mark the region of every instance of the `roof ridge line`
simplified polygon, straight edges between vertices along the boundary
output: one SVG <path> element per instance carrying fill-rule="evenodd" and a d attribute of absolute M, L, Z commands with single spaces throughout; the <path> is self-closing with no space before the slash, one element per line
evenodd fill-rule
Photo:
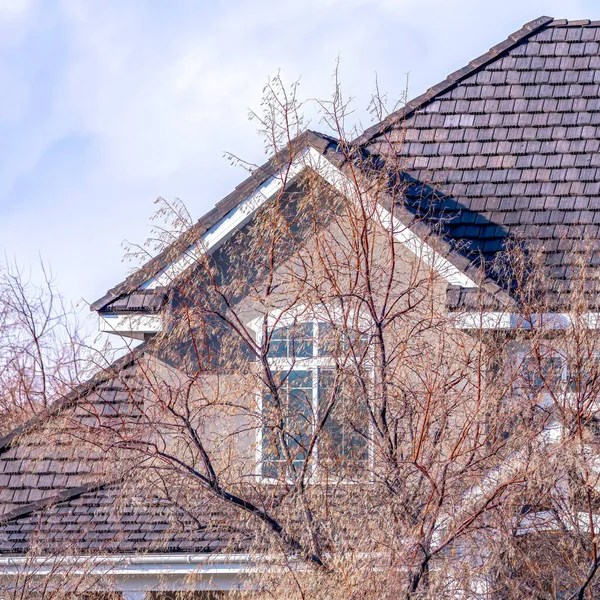
<path fill-rule="evenodd" d="M 596 26 L 600 26 L 600 20 L 581 19 L 577 20 L 559 19 L 560 20 L 555 20 L 548 26 L 555 27 L 577 27 Z"/>
<path fill-rule="evenodd" d="M 377 135 L 383 133 L 394 125 L 403 120 L 415 111 L 433 100 L 441 94 L 447 91 L 464 79 L 496 59 L 502 54 L 508 51 L 535 32 L 554 21 L 553 17 L 542 16 L 525 24 L 518 30 L 509 35 L 505 40 L 491 47 L 487 52 L 472 60 L 465 66 L 448 75 L 445 79 L 430 88 L 425 92 L 406 103 L 403 107 L 389 115 L 382 121 L 365 130 L 365 131 L 352 142 L 359 145 L 364 145 Z"/>
<path fill-rule="evenodd" d="M 2 525 L 31 514 L 49 506 L 55 505 L 70 500 L 74 499 L 90 491 L 97 491 L 107 487 L 115 482 L 103 482 L 101 483 L 95 482 L 80 486 L 65 488 L 53 496 L 30 503 L 16 508 L 0 516 L 0 525 Z"/>

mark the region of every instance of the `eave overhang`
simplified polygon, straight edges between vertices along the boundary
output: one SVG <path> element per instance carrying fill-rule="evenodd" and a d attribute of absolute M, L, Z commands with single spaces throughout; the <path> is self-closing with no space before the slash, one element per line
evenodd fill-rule
<path fill-rule="evenodd" d="M 316 148 L 309 145 L 296 156 L 289 164 L 263 181 L 211 227 L 200 236 L 200 240 L 187 246 L 178 257 L 166 263 L 137 283 L 138 287 L 130 293 L 148 294 L 155 290 L 163 293 L 203 255 L 215 251 L 242 227 L 251 220 L 261 207 L 284 190 L 308 170 L 314 172 L 341 194 L 351 199 L 357 195 L 356 185 L 348 176 L 343 168 L 337 165 Z M 421 223 L 414 221 L 414 217 L 399 207 L 392 207 L 384 197 L 373 200 L 377 217 L 383 226 L 393 233 L 394 237 L 419 260 L 433 269 L 451 285 L 469 289 L 477 287 L 477 271 L 467 259 L 452 250 L 446 242 L 437 238 Z M 161 313 L 151 314 L 145 311 L 116 314 L 107 311 L 105 297 L 92 305 L 99 313 L 101 331 L 138 339 L 161 332 L 163 320 Z"/>
<path fill-rule="evenodd" d="M 0 582 L 9 589 L 13 581 L 17 586 L 24 576 L 34 579 L 86 577 L 93 581 L 90 591 L 118 590 L 130 598 L 144 598 L 144 594 L 151 591 L 231 591 L 249 587 L 243 583 L 252 573 L 269 568 L 267 557 L 247 554 L 222 553 L 190 554 L 183 553 L 169 554 L 121 554 L 86 556 L 0 556 Z"/>
<path fill-rule="evenodd" d="M 579 314 L 564 313 L 538 313 L 526 315 L 516 312 L 495 311 L 485 312 L 480 312 L 448 312 L 448 319 L 451 324 L 458 329 L 471 330 L 536 330 L 540 329 L 549 330 L 563 330 L 578 327 L 589 329 L 600 329 L 600 312 L 587 312 Z"/>

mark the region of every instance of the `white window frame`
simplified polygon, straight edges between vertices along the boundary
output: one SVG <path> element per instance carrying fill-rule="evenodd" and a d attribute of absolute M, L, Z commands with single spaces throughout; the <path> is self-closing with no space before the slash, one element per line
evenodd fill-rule
<path fill-rule="evenodd" d="M 311 408 L 314 415 L 318 415 L 319 405 L 319 383 L 320 371 L 327 369 L 335 370 L 336 366 L 335 358 L 331 356 L 319 356 L 319 324 L 332 325 L 331 318 L 326 318 L 307 310 L 303 307 L 296 307 L 287 311 L 272 311 L 268 316 L 268 323 L 272 330 L 301 324 L 312 323 L 313 327 L 313 357 L 276 357 L 267 359 L 273 372 L 284 371 L 312 371 L 312 401 Z M 255 476 L 261 483 L 270 484 L 279 484 L 281 480 L 269 477 L 263 476 L 263 426 L 259 426 L 257 433 L 257 441 L 255 455 Z M 308 475 L 308 483 L 323 483 L 319 466 L 319 443 L 314 447 L 312 462 L 307 471 Z M 259 317 L 248 323 L 248 327 L 254 332 L 258 344 L 262 344 L 263 325 L 263 317 Z M 262 417 L 264 405 L 264 389 L 256 391 L 256 404 L 258 408 L 258 412 Z M 328 480 L 333 483 L 355 484 L 360 482 L 337 477 L 329 476 Z M 367 443 L 368 463 L 371 467 L 374 459 L 373 443 Z M 369 371 L 371 379 L 374 375 L 374 365 L 371 365 Z M 369 319 L 361 315 L 359 319 L 364 319 L 364 323 L 369 323 Z M 372 425 L 369 423 L 369 434 L 372 434 Z M 336 315 L 336 310 L 325 313 Z M 369 482 L 361 480 L 360 484 Z"/>
<path fill-rule="evenodd" d="M 569 386 L 569 373 L 570 375 L 568 360 L 563 355 L 558 352 L 554 351 L 552 358 L 559 358 L 561 362 L 561 369 L 560 382 L 563 387 L 563 391 L 561 393 L 566 397 L 573 396 L 574 392 L 570 391 Z M 533 357 L 531 349 L 521 346 L 520 349 L 513 353 L 517 361 L 517 367 L 521 369 L 525 360 L 525 359 Z M 600 351 L 596 351 L 593 355 L 598 361 L 600 367 Z"/>
<path fill-rule="evenodd" d="M 560 375 L 560 385 L 561 387 L 560 396 L 566 400 L 575 396 L 575 392 L 571 391 L 569 384 L 569 368 L 568 359 L 559 352 L 553 351 L 550 347 L 549 352 L 549 357 L 558 358 L 561 364 Z M 542 434 L 548 441 L 557 442 L 562 439 L 562 426 L 553 419 L 544 429 Z M 517 369 L 522 370 L 524 361 L 529 358 L 534 358 L 531 348 L 523 345 L 514 354 L 517 361 Z M 546 403 L 550 404 L 552 400 L 549 393 L 546 390 L 541 406 L 543 407 Z M 600 351 L 593 353 L 598 360 L 600 366 Z M 517 387 L 516 394 L 522 394 L 522 390 Z"/>
<path fill-rule="evenodd" d="M 553 359 L 557 358 L 560 359 L 561 364 L 560 375 L 560 383 L 563 388 L 563 394 L 567 388 L 568 380 L 568 366 L 565 357 L 558 353 L 549 351 L 548 357 Z M 535 357 L 532 353 L 531 349 L 521 349 L 514 354 L 517 360 L 517 367 L 520 372 L 523 368 L 524 362 L 529 359 L 535 359 Z M 544 392 L 544 396 L 548 397 L 548 392 Z M 520 394 L 521 390 L 517 389 Z"/>

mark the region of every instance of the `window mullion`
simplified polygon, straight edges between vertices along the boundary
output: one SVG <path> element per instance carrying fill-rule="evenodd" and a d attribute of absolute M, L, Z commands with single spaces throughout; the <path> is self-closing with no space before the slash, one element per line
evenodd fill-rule
<path fill-rule="evenodd" d="M 312 433 L 313 439 L 316 434 L 316 424 L 318 423 L 319 413 L 319 388 L 321 371 L 319 367 L 313 367 L 311 370 L 313 374 L 312 378 L 313 394 L 313 406 Z M 318 442 L 314 445 L 313 455 L 314 453 L 313 469 L 315 476 L 318 476 L 319 464 L 319 445 Z"/>
<path fill-rule="evenodd" d="M 318 481 L 323 470 L 323 477 L 328 469 L 326 464 L 320 465 L 321 452 L 325 461 L 328 445 L 322 445 L 323 440 L 315 437 L 319 434 L 317 427 L 322 411 L 321 402 L 329 400 L 327 392 L 322 399 L 323 386 L 329 385 L 330 372 L 336 368 L 334 353 L 327 352 L 330 330 L 319 327 L 320 323 L 316 320 L 309 324 L 302 319 L 300 327 L 280 328 L 274 337 L 276 344 L 268 359 L 269 368 L 274 372 L 279 372 L 285 379 L 280 391 L 283 411 L 287 414 L 296 410 L 301 412 L 296 419 L 286 423 L 286 428 L 296 427 L 299 444 L 314 442 L 313 452 L 310 459 L 304 451 L 304 460 L 311 460 L 310 464 L 306 466 L 309 480 Z M 333 443 L 333 453 L 338 452 L 342 458 L 353 453 L 353 435 L 344 425 L 339 432 L 334 428 L 333 435 L 337 436 Z M 306 403 L 310 398 L 312 411 L 311 421 L 306 429 L 302 422 L 305 418 Z M 349 346 L 354 343 L 360 346 L 361 340 L 358 333 L 355 340 L 353 336 L 348 336 L 344 343 Z M 263 438 L 266 433 L 262 429 L 259 435 L 259 450 L 262 454 L 264 449 Z M 373 460 L 373 449 L 370 444 L 367 450 L 367 460 Z M 298 396 L 292 407 L 291 386 L 295 386 L 294 397 Z M 371 365 L 368 376 L 374 378 L 374 365 Z M 307 386 L 306 378 L 310 373 L 311 387 Z M 262 411 L 265 399 L 261 394 L 260 402 Z M 302 449 L 294 447 L 298 457 Z M 310 438 L 306 438 L 304 432 L 310 433 Z M 309 389 L 313 397 L 308 396 Z M 335 447 L 335 443 L 339 443 L 339 448 Z"/>

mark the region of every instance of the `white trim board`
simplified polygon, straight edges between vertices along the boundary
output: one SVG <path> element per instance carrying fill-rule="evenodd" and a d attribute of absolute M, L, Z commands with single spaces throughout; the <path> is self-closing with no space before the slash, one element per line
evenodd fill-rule
<path fill-rule="evenodd" d="M 120 314 L 98 313 L 98 329 L 100 332 L 117 334 L 123 336 L 143 340 L 145 334 L 155 334 L 162 331 L 162 316 L 158 314 Z"/>
<path fill-rule="evenodd" d="M 566 313 L 546 313 L 534 314 L 527 317 L 519 313 L 501 312 L 453 312 L 448 314 L 448 318 L 457 329 L 476 329 L 487 330 L 520 329 L 529 330 L 539 328 L 554 330 L 566 329 L 577 326 L 593 329 L 600 329 L 600 313 L 594 313 L 590 312 L 577 315 Z"/>
<path fill-rule="evenodd" d="M 314 148 L 309 147 L 297 156 L 285 172 L 285 177 L 281 174 L 273 175 L 262 184 L 238 205 L 203 235 L 200 242 L 193 245 L 179 258 L 168 265 L 139 287 L 143 289 L 152 289 L 163 286 L 167 288 L 171 281 L 193 265 L 197 257 L 197 252 L 205 253 L 215 250 L 237 230 L 249 221 L 260 207 L 271 198 L 282 191 L 284 184 L 288 185 L 306 168 L 310 168 L 347 198 L 353 194 L 353 185 L 345 174 Z M 380 206 L 379 211 L 383 225 L 394 231 L 395 238 L 417 257 L 433 268 L 451 284 L 469 288 L 477 287 L 477 284 L 412 231 L 390 215 L 389 211 Z"/>
<path fill-rule="evenodd" d="M 17 580 L 24 575 L 35 578 L 43 578 L 54 575 L 79 576 L 99 576 L 101 583 L 122 592 L 127 596 L 141 598 L 145 592 L 159 590 L 163 591 L 196 590 L 237 590 L 243 587 L 244 576 L 264 567 L 266 558 L 244 554 L 182 554 L 74 556 L 57 556 L 37 557 L 21 556 L 0 558 L 0 581 L 10 584 L 10 580 Z"/>
<path fill-rule="evenodd" d="M 477 288 L 477 284 L 415 233 L 408 227 L 404 225 L 387 210 L 379 204 L 377 211 L 382 224 L 390 231 L 392 231 L 395 238 L 399 242 L 420 260 L 432 268 L 450 284 L 466 288 Z M 307 165 L 345 197 L 349 198 L 355 194 L 355 186 L 344 173 L 313 148 L 309 148 L 308 157 L 311 162 Z"/>
<path fill-rule="evenodd" d="M 157 274 L 140 286 L 143 289 L 154 289 L 158 287 L 168 287 L 171 282 L 196 262 L 198 256 L 215 250 L 227 240 L 237 230 L 250 221 L 256 211 L 271 198 L 280 192 L 284 185 L 288 185 L 304 170 L 305 166 L 303 159 L 308 151 L 304 149 L 284 173 L 279 173 L 270 177 L 217 223 L 202 235 L 200 242 L 194 244 L 187 249 L 182 256 L 165 267 Z"/>

